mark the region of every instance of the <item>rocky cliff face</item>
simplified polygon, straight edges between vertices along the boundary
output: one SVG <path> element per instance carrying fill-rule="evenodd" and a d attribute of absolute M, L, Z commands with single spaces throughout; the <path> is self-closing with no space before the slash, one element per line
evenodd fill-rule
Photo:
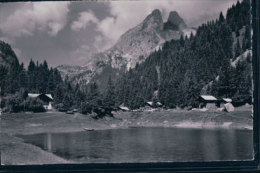
<path fill-rule="evenodd" d="M 170 12 L 167 22 L 164 25 L 164 29 L 178 30 L 182 30 L 187 28 L 187 26 L 183 20 L 178 14 L 176 11 L 172 11 L 174 12 Z"/>
<path fill-rule="evenodd" d="M 145 60 L 146 57 L 153 51 L 160 46 L 166 41 L 173 39 L 179 39 L 182 33 L 180 30 L 176 30 L 166 29 L 163 28 L 164 24 L 162 18 L 161 12 L 158 10 L 154 10 L 151 14 L 146 17 L 144 21 L 135 27 L 129 30 L 124 34 L 120 38 L 114 46 L 110 49 L 104 52 L 108 57 L 111 64 L 113 68 L 120 68 L 126 64 L 127 69 L 134 68 L 137 62 L 139 63 Z M 123 57 L 119 60 L 117 57 Z"/>
<path fill-rule="evenodd" d="M 62 72 L 63 76 L 68 75 L 69 79 L 73 80 L 74 83 L 79 82 L 88 83 L 95 74 L 101 74 L 104 67 L 110 66 L 114 69 L 122 70 L 128 70 L 135 67 L 136 63 L 142 63 L 151 52 L 160 48 L 164 42 L 174 39 L 179 39 L 182 34 L 186 34 L 182 30 L 186 29 L 187 27 L 182 18 L 175 11 L 170 13 L 169 17 L 166 23 L 163 23 L 161 12 L 157 8 L 149 15 L 140 24 L 133 28 L 129 30 L 121 36 L 114 46 L 107 50 L 103 52 L 97 54 L 92 57 L 93 61 L 92 62 L 88 62 L 86 66 L 79 68 L 64 66 L 59 66 L 58 69 Z M 87 75 L 84 71 L 88 71 Z M 83 75 L 84 72 L 87 76 Z"/>

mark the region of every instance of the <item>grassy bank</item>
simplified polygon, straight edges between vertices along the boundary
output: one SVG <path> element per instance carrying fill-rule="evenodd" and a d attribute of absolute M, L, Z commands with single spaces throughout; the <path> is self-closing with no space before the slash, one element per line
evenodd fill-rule
<path fill-rule="evenodd" d="M 22 139 L 2 133 L 1 136 L 1 163 L 4 165 L 17 165 L 32 164 L 32 165 L 36 164 L 40 165 L 41 164 L 56 164 L 73 163 L 71 162 L 66 160 L 52 154 L 53 153 L 46 152 L 41 149 L 40 148 L 33 145 L 24 143 Z"/>
<path fill-rule="evenodd" d="M 223 128 L 242 129 L 246 128 L 247 129 L 253 129 L 252 109 L 247 107 L 241 107 L 236 109 L 236 111 L 228 113 L 229 112 L 213 111 L 208 111 L 204 112 L 200 111 L 170 110 L 157 111 L 157 110 L 153 111 L 139 112 L 133 112 L 130 114 L 116 114 L 114 116 L 123 120 L 117 125 L 120 127 L 128 126 L 154 127 L 167 127 L 190 128 Z"/>
<path fill-rule="evenodd" d="M 86 128 L 101 130 L 116 128 L 143 127 L 167 127 L 190 128 L 215 128 L 252 129 L 253 120 L 251 116 L 252 112 L 250 107 L 243 107 L 237 108 L 235 112 L 228 113 L 226 112 L 209 112 L 177 110 L 158 110 L 138 112 L 117 112 L 114 114 L 114 118 L 106 117 L 102 119 L 96 120 L 87 115 L 77 114 L 67 114 L 59 112 L 35 113 L 27 113 L 7 114 L 1 115 L 1 148 L 2 164 L 44 164 L 67 163 L 70 162 L 51 154 L 53 153 L 46 152 L 35 146 L 25 143 L 22 139 L 15 137 L 15 135 L 22 134 L 49 133 L 70 132 L 82 131 Z"/>

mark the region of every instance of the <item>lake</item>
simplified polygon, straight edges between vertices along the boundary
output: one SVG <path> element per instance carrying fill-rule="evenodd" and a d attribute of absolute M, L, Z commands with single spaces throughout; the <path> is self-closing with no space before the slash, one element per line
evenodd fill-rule
<path fill-rule="evenodd" d="M 29 135 L 19 135 L 25 142 L 35 145 L 45 150 L 63 158 L 81 163 L 116 162 L 163 162 L 172 161 L 176 162 L 191 161 L 244 160 L 251 160 L 253 156 L 253 139 L 252 130 L 214 129 L 195 129 L 173 128 L 161 128 L 137 128 L 121 129 L 101 130 L 81 132 L 65 133 L 49 133 Z"/>

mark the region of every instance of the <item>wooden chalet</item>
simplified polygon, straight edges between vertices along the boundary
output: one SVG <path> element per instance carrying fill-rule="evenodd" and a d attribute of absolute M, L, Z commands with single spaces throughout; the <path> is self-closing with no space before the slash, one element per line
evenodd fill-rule
<path fill-rule="evenodd" d="M 38 98 L 42 101 L 44 102 L 44 108 L 47 110 L 52 110 L 52 106 L 53 98 L 51 94 L 45 94 L 41 93 L 43 94 L 33 93 L 28 93 L 28 97 L 33 98 Z"/>
<path fill-rule="evenodd" d="M 199 100 L 200 103 L 199 106 L 200 109 L 205 108 L 210 110 L 214 110 L 218 108 L 217 107 L 218 99 L 211 95 L 200 95 Z"/>
<path fill-rule="evenodd" d="M 153 108 L 160 107 L 162 107 L 163 106 L 161 102 L 156 102 L 155 106 L 152 101 L 148 101 L 147 103 L 146 101 L 146 105 Z"/>
<path fill-rule="evenodd" d="M 117 108 L 119 108 L 119 110 L 121 110 L 125 112 L 125 111 L 129 111 L 131 110 L 127 107 L 123 105 L 121 105 Z"/>

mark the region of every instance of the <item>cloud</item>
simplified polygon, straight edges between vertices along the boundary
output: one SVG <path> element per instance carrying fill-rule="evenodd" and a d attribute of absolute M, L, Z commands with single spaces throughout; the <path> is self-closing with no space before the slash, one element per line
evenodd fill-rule
<path fill-rule="evenodd" d="M 69 11 L 68 6 L 70 2 L 29 2 L 27 3 L 23 3 L 18 6 L 13 13 L 6 16 L 2 16 L 0 19 L 0 29 L 2 33 L 5 37 L 10 37 L 14 38 L 19 37 L 26 35 L 29 36 L 34 35 L 35 31 L 47 32 L 50 36 L 54 36 L 66 25 L 67 21 L 67 15 Z"/>
<path fill-rule="evenodd" d="M 99 23 L 98 27 L 98 31 L 100 31 L 104 36 L 108 38 L 113 42 L 115 42 L 124 32 L 142 22 L 146 16 L 150 14 L 154 9 L 160 9 L 161 11 L 165 11 L 165 9 L 169 9 L 169 7 L 174 2 L 172 1 L 119 1 L 110 1 L 109 5 L 111 16 L 106 18 Z"/>
<path fill-rule="evenodd" d="M 79 46 L 76 50 L 72 51 L 70 56 L 73 57 L 73 61 L 77 64 L 81 64 L 81 65 L 87 62 L 91 61 L 91 58 L 93 54 L 94 51 L 95 53 L 95 48 L 91 45 L 87 44 L 83 44 Z"/>
<path fill-rule="evenodd" d="M 206 21 L 218 16 L 219 12 L 221 11 L 225 12 L 227 8 L 231 6 L 236 0 L 217 1 L 211 0 L 199 0 L 201 1 L 187 0 L 183 1 L 179 0 L 162 0 L 158 1 L 154 0 L 143 0 L 141 1 L 113 1 L 109 2 L 109 6 L 111 15 L 102 20 L 98 25 L 97 30 L 110 40 L 108 44 L 114 43 L 118 40 L 121 35 L 129 29 L 137 25 L 143 21 L 147 15 L 148 15 L 155 9 L 159 9 L 162 13 L 163 20 L 166 21 L 168 17 L 170 11 L 177 11 L 184 20 L 189 26 L 197 26 Z"/>
<path fill-rule="evenodd" d="M 80 31 L 78 30 L 84 29 L 88 26 L 87 25 L 92 22 L 92 23 L 96 24 L 100 21 L 99 20 L 90 9 L 89 11 L 85 11 L 80 13 L 78 19 L 71 24 L 71 29 L 75 31 Z"/>

